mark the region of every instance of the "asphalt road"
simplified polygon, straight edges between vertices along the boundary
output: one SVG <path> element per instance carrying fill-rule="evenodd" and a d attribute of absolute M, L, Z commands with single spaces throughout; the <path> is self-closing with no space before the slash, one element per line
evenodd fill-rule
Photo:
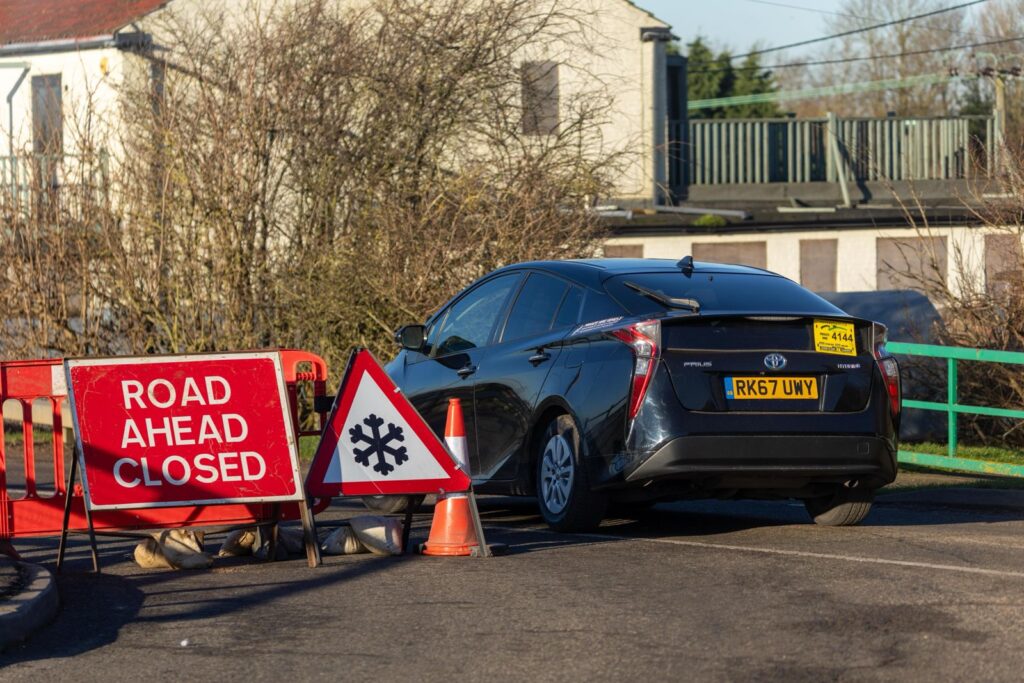
<path fill-rule="evenodd" d="M 810 526 L 802 507 L 787 503 L 684 503 L 659 506 L 638 517 L 609 520 L 597 535 L 569 536 L 544 531 L 528 500 L 492 498 L 482 501 L 490 540 L 510 544 L 510 554 L 489 560 L 358 556 L 326 559 L 326 567 L 310 571 L 303 559 L 269 564 L 239 561 L 204 572 L 142 572 L 128 560 L 131 543 L 107 540 L 102 543 L 103 576 L 89 575 L 86 548 L 77 540 L 69 569 L 60 580 L 64 608 L 56 621 L 19 649 L 0 656 L 3 681 L 217 678 L 230 681 L 329 680 L 585 680 L 1021 680 L 1024 662 L 1024 515 L 898 504 L 877 504 L 864 526 L 844 530 Z M 30 560 L 52 562 L 51 545 L 21 546 Z M 346 516 L 360 510 L 335 506 L 327 515 Z"/>

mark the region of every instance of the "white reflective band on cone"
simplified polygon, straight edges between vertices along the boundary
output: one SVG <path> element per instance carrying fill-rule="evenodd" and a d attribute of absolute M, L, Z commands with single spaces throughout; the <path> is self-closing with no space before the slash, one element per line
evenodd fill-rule
<path fill-rule="evenodd" d="M 468 475 L 470 471 L 468 459 L 468 451 L 467 440 L 465 436 L 446 436 L 445 439 L 446 446 L 459 465 L 460 469 Z M 454 498 L 465 497 L 466 493 L 453 493 L 444 495 L 447 498 Z"/>

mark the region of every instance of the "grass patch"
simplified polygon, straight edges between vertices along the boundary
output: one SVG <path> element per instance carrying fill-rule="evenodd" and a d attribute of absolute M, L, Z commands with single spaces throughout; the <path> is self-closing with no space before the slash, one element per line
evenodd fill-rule
<path fill-rule="evenodd" d="M 299 452 L 300 462 L 311 462 L 315 454 L 319 441 L 319 436 L 311 436 L 307 437 L 299 437 Z"/>
<path fill-rule="evenodd" d="M 959 445 L 956 453 L 957 457 L 974 460 L 994 462 L 1017 465 L 1024 464 L 1024 451 L 993 446 L 973 446 Z M 901 444 L 901 450 L 905 450 L 920 453 L 947 456 L 947 445 L 931 442 L 913 444 Z"/>
<path fill-rule="evenodd" d="M 925 467 L 900 462 L 896 481 L 884 487 L 881 493 L 909 492 L 918 490 L 946 488 L 1015 489 L 1024 489 L 1024 478 L 982 474 Z"/>

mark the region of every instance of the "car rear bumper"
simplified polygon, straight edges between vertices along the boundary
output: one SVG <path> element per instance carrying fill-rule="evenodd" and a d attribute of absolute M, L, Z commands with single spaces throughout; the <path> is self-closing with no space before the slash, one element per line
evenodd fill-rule
<path fill-rule="evenodd" d="M 770 435 L 731 435 L 726 436 L 689 436 L 673 439 L 625 474 L 625 483 L 634 485 L 666 480 L 707 479 L 713 477 L 742 478 L 755 484 L 760 477 L 767 483 L 772 480 L 789 479 L 811 482 L 843 481 L 855 479 L 875 488 L 894 481 L 896 474 L 895 446 L 883 437 L 858 436 Z"/>

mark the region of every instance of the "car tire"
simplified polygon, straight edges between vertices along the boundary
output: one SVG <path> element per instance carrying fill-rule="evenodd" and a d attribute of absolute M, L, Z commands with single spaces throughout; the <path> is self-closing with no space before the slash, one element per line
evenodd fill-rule
<path fill-rule="evenodd" d="M 419 495 L 411 495 L 407 496 L 399 495 L 389 496 L 381 495 L 379 496 L 363 496 L 362 501 L 365 506 L 372 511 L 384 514 L 394 514 L 417 510 L 424 500 L 425 496 Z"/>
<path fill-rule="evenodd" d="M 550 422 L 540 438 L 537 448 L 536 494 L 541 515 L 552 529 L 562 532 L 576 532 L 592 530 L 598 526 L 603 518 L 608 504 L 607 496 L 591 490 L 586 470 L 581 456 L 580 437 L 574 421 L 570 415 L 561 415 Z"/>
<path fill-rule="evenodd" d="M 853 526 L 863 521 L 870 511 L 874 496 L 874 491 L 870 489 L 841 487 L 832 494 L 828 496 L 809 499 L 804 500 L 805 507 L 815 524 L 826 526 Z"/>

